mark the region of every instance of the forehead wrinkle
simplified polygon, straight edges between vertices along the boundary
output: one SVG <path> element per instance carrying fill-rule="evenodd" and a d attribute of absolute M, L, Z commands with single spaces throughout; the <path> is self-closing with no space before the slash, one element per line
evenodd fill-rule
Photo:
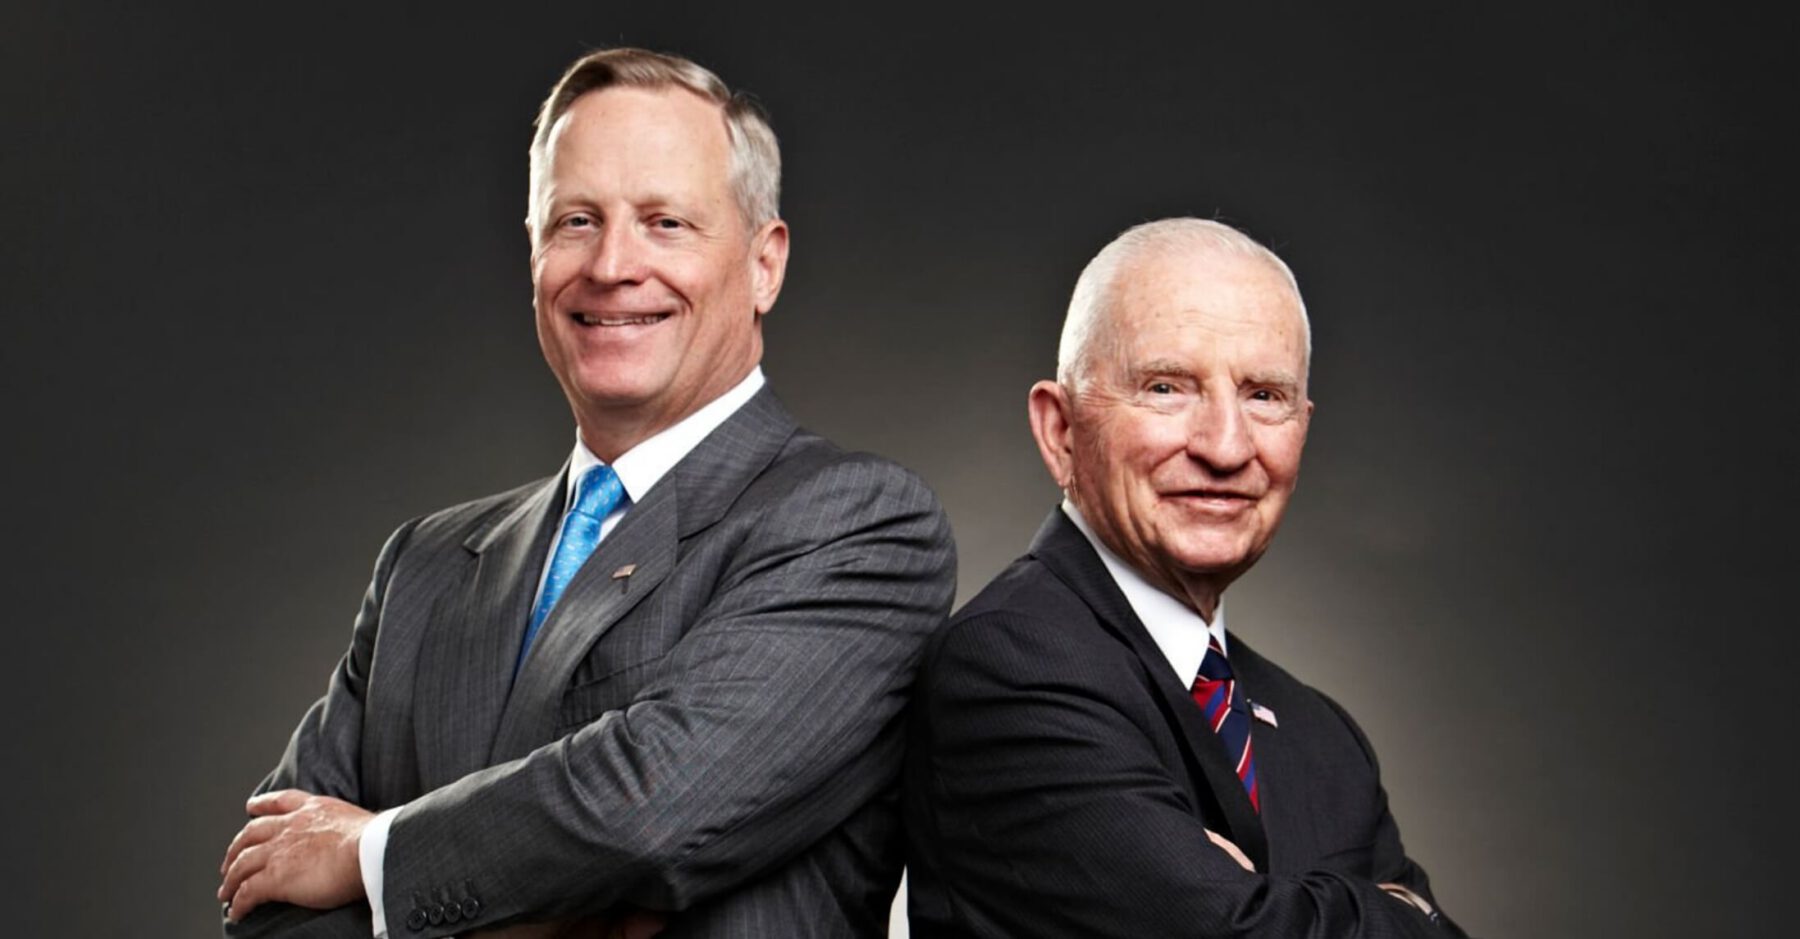
<path fill-rule="evenodd" d="M 1137 376 L 1162 375 L 1188 375 L 1192 373 L 1192 369 L 1187 364 L 1175 359 L 1167 358 L 1157 358 L 1132 365 L 1129 369 L 1130 373 Z"/>

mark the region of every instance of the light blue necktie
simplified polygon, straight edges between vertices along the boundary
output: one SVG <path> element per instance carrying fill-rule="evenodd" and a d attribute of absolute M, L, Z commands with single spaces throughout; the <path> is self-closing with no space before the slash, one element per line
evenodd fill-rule
<path fill-rule="evenodd" d="M 595 465 L 580 477 L 573 507 L 566 515 L 558 544 L 553 556 L 538 600 L 532 612 L 515 667 L 515 675 L 541 626 L 569 583 L 594 550 L 599 540 L 603 521 L 624 498 L 623 487 L 615 471 L 607 465 Z"/>

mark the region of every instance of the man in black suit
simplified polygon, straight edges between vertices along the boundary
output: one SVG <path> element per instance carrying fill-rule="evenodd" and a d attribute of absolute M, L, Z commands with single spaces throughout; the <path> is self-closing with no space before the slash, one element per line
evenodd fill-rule
<path fill-rule="evenodd" d="M 1091 261 L 1076 285 L 1059 350 L 1058 378 L 1032 387 L 1028 411 L 1044 462 L 1067 496 L 1023 556 L 966 606 L 931 644 L 911 709 L 905 807 L 911 855 L 909 916 L 915 937 L 1102 936 L 1366 937 L 1462 935 L 1437 909 L 1423 870 L 1405 855 L 1369 743 L 1344 710 L 1225 632 L 1220 594 L 1268 548 L 1294 487 L 1312 407 L 1305 391 L 1311 344 L 1303 304 L 1287 265 L 1247 236 L 1217 222 L 1173 218 L 1128 230 Z"/>

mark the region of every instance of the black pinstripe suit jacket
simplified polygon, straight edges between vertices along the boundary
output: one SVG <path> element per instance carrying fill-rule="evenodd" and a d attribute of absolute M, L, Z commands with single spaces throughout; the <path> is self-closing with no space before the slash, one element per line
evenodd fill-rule
<path fill-rule="evenodd" d="M 900 715 L 926 638 L 941 626 L 954 592 L 954 555 L 947 522 L 929 489 L 894 463 L 843 451 L 799 428 L 765 388 L 703 441 L 629 511 L 572 580 L 513 680 L 515 656 L 564 493 L 561 476 L 404 524 L 383 548 L 346 653 L 324 697 L 307 713 L 263 789 L 295 786 L 379 809 L 405 804 L 391 827 L 384 873 L 389 936 L 425 939 L 516 922 L 593 914 L 624 904 L 674 912 L 666 937 L 882 936 L 900 869 L 897 788 L 903 737 Z M 323 914 L 275 905 L 226 930 L 229 935 L 369 937 L 366 903 Z"/>
<path fill-rule="evenodd" d="M 1391 880 L 1431 897 L 1425 873 L 1405 856 L 1368 741 L 1341 708 L 1232 637 L 1231 662 L 1250 699 L 1273 710 L 1280 725 L 1255 722 L 1252 732 L 1263 813 L 1254 812 L 1219 742 L 1086 539 L 1061 511 L 1055 511 L 1026 554 L 967 605 L 929 648 L 911 709 L 905 790 L 909 861 L 909 917 L 915 939 L 938 937 L 1377 937 L 1461 935 L 1447 920 L 1437 924 L 1375 886 Z M 1206 839 L 1207 828 L 1231 838 L 1256 865 L 1248 873 Z"/>

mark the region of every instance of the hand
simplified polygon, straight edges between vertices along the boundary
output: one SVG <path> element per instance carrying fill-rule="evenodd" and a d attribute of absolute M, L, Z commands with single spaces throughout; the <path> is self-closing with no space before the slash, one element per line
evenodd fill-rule
<path fill-rule="evenodd" d="M 358 851 L 361 833 L 373 814 L 350 803 L 297 790 L 283 790 L 256 796 L 246 804 L 252 818 L 234 838 L 220 867 L 223 882 L 216 897 L 229 904 L 226 918 L 237 922 L 265 901 L 283 901 L 314 909 L 332 909 L 364 896 Z"/>
<path fill-rule="evenodd" d="M 1434 909 L 1430 903 L 1417 893 L 1402 885 L 1390 882 L 1378 884 L 1379 888 L 1391 895 L 1413 906 L 1429 917 L 1434 915 Z"/>
<path fill-rule="evenodd" d="M 1238 847 L 1232 842 L 1221 835 L 1207 828 L 1204 832 L 1212 842 L 1221 848 L 1246 871 L 1254 872 L 1254 866 Z"/>
<path fill-rule="evenodd" d="M 666 918 L 658 914 L 640 910 L 635 910 L 617 919 L 612 925 L 610 930 L 604 934 L 605 939 L 651 939 L 661 933 L 666 925 Z"/>

